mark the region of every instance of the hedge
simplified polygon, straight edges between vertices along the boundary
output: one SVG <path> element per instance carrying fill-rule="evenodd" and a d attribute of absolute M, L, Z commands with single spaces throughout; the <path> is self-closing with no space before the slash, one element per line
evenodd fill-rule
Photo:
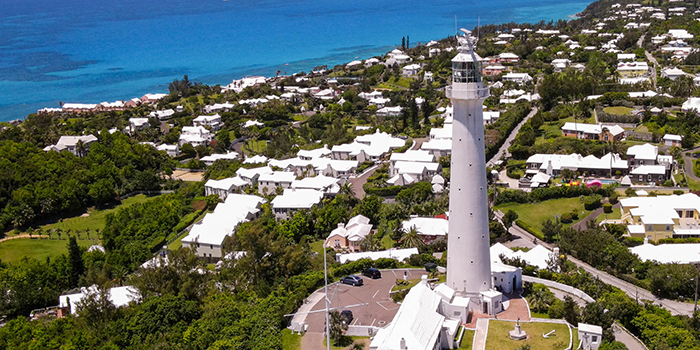
<path fill-rule="evenodd" d="M 544 240 L 544 236 L 526 223 L 521 220 L 516 220 L 516 225 L 533 235 L 541 240 Z"/>
<path fill-rule="evenodd" d="M 569 198 L 594 195 L 606 196 L 613 195 L 616 184 L 604 186 L 600 188 L 596 186 L 589 188 L 585 186 L 564 186 L 541 188 L 534 189 L 529 193 L 519 190 L 506 190 L 499 192 L 497 199 L 496 197 L 495 205 L 514 202 L 517 203 L 528 203 L 539 202 L 551 199 L 564 198 Z"/>
<path fill-rule="evenodd" d="M 391 196 L 395 196 L 403 189 L 407 187 L 403 186 L 398 186 L 378 187 L 374 187 L 368 186 L 364 188 L 366 195 L 375 195 L 384 197 Z"/>
<path fill-rule="evenodd" d="M 612 204 L 608 203 L 607 203 L 603 205 L 603 212 L 606 213 L 612 213 L 613 211 Z"/>

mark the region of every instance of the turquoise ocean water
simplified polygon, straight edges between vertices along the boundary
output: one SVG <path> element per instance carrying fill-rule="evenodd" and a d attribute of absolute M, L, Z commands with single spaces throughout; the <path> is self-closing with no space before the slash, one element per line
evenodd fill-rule
<path fill-rule="evenodd" d="M 165 1 L 143 0 L 0 0 L 0 121 L 22 118 L 42 107 L 58 107 L 58 102 L 96 103 L 138 97 L 148 92 L 167 92 L 168 82 L 187 74 L 193 80 L 211 84 L 228 84 L 233 79 L 248 75 L 274 75 L 278 69 L 289 74 L 326 64 L 330 66 L 385 53 L 401 42 L 401 37 L 408 35 L 412 44 L 454 35 L 456 15 L 458 27 L 473 28 L 480 17 L 481 23 L 528 22 L 566 18 L 584 9 L 589 2 L 570 0 L 493 0 L 489 1 L 405 0 L 175 0 Z"/>

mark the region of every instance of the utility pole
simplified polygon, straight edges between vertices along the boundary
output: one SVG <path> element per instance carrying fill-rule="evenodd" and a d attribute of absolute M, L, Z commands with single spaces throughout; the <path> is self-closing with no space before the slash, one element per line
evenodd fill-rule
<path fill-rule="evenodd" d="M 330 326 L 329 321 L 329 305 L 328 292 L 328 288 L 327 261 L 326 263 L 327 258 L 327 254 L 325 248 L 325 243 L 322 247 L 322 251 L 324 259 L 324 290 L 325 308 L 326 330 L 326 340 L 327 350 L 331 350 L 330 335 L 329 330 Z M 696 294 L 697 296 L 697 291 Z"/>

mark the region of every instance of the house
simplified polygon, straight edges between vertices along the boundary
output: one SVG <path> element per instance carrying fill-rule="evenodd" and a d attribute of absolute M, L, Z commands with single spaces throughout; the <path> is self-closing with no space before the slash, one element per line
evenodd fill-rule
<path fill-rule="evenodd" d="M 204 112 L 206 113 L 210 113 L 222 111 L 229 111 L 235 107 L 236 105 L 232 103 L 226 102 L 224 103 L 216 103 L 212 105 L 208 105 L 204 107 Z"/>
<path fill-rule="evenodd" d="M 320 174 L 314 177 L 307 177 L 300 180 L 294 180 L 291 185 L 291 188 L 302 189 L 311 189 L 324 192 L 325 193 L 337 194 L 340 187 L 339 185 L 340 179 Z"/>
<path fill-rule="evenodd" d="M 391 177 L 397 174 L 396 167 L 397 162 L 409 162 L 430 163 L 434 163 L 436 159 L 434 155 L 430 154 L 430 152 L 423 150 L 408 150 L 403 153 L 392 153 L 390 159 L 390 164 L 389 173 Z"/>
<path fill-rule="evenodd" d="M 512 81 L 522 85 L 533 81 L 533 79 L 529 74 L 525 73 L 512 73 L 512 72 L 505 75 L 501 78 L 505 81 Z"/>
<path fill-rule="evenodd" d="M 451 154 L 452 146 L 452 142 L 451 138 L 449 139 L 432 139 L 426 142 L 423 142 L 421 146 L 421 150 L 425 150 L 432 154 L 437 158 L 443 157 Z"/>
<path fill-rule="evenodd" d="M 302 189 L 288 188 L 284 190 L 282 194 L 275 197 L 271 203 L 273 211 L 278 219 L 284 219 L 292 217 L 294 212 L 301 210 L 310 210 L 315 205 L 321 202 L 324 195 L 323 192 L 310 189 Z"/>
<path fill-rule="evenodd" d="M 618 62 L 631 62 L 636 60 L 636 54 L 632 53 L 619 53 L 618 52 L 617 57 Z"/>
<path fill-rule="evenodd" d="M 268 162 L 268 158 L 264 156 L 260 155 L 256 155 L 256 156 L 249 157 L 244 160 L 243 163 L 244 164 L 267 164 Z"/>
<path fill-rule="evenodd" d="M 484 125 L 487 125 L 495 123 L 500 117 L 501 113 L 500 111 L 484 111 L 483 114 Z"/>
<path fill-rule="evenodd" d="M 369 160 L 375 161 L 380 159 L 391 151 L 406 146 L 406 141 L 402 139 L 394 137 L 388 133 L 377 131 L 373 134 L 369 134 L 357 136 L 353 143 L 333 146 L 331 150 L 331 158 L 335 160 L 355 160 L 362 162 Z"/>
<path fill-rule="evenodd" d="M 218 113 L 214 115 L 210 116 L 205 115 L 201 115 L 193 119 L 193 124 L 196 126 L 206 127 L 208 126 L 211 130 L 215 132 L 219 130 L 222 125 L 221 121 L 221 117 Z"/>
<path fill-rule="evenodd" d="M 342 223 L 338 223 L 338 227 L 331 232 L 324 242 L 324 247 L 328 248 L 332 248 L 338 251 L 347 250 L 353 252 L 362 251 L 360 245 L 362 241 L 371 231 L 373 226 L 368 218 L 362 215 L 357 215 L 349 220 L 346 224 Z"/>
<path fill-rule="evenodd" d="M 664 144 L 665 146 L 680 147 L 681 147 L 682 136 L 678 135 L 670 134 L 666 134 L 663 136 Z"/>
<path fill-rule="evenodd" d="M 571 64 L 571 60 L 567 59 L 555 59 L 551 62 L 551 63 L 553 67 L 554 65 L 555 71 L 560 72 L 565 69 Z"/>
<path fill-rule="evenodd" d="M 82 301 L 82 300 L 90 295 L 94 295 L 99 292 L 96 284 L 89 287 L 81 287 L 78 293 L 67 294 L 59 296 L 59 308 L 66 310 L 65 313 L 58 311 L 62 314 L 58 317 L 66 316 L 68 313 L 75 314 L 78 312 L 78 306 Z M 140 298 L 138 290 L 131 286 L 121 286 L 108 289 L 109 301 L 117 308 L 124 306 L 126 306 L 132 302 L 137 302 Z"/>
<path fill-rule="evenodd" d="M 179 140 L 179 143 L 181 146 L 188 143 L 195 147 L 202 145 L 206 145 L 213 140 L 214 135 L 207 129 L 201 126 L 186 126 L 182 128 Z"/>
<path fill-rule="evenodd" d="M 379 259 L 394 259 L 400 262 L 403 262 L 411 256 L 415 254 L 419 254 L 418 248 L 404 248 L 406 249 L 391 248 L 391 249 L 380 251 L 375 251 L 357 252 L 341 254 L 342 253 L 336 253 L 336 261 L 342 264 L 355 261 L 362 259 L 369 259 L 375 261 Z"/>
<path fill-rule="evenodd" d="M 165 151 L 170 157 L 175 157 L 179 156 L 180 152 L 179 146 L 178 144 L 170 145 L 164 144 L 160 144 L 162 145 L 156 146 L 157 150 L 161 151 Z"/>
<path fill-rule="evenodd" d="M 205 163 L 205 165 L 209 166 L 213 165 L 213 163 L 220 159 L 229 160 L 235 160 L 239 158 L 239 154 L 236 152 L 229 152 L 225 154 L 211 154 L 211 155 L 200 158 L 201 161 Z"/>
<path fill-rule="evenodd" d="M 412 76 L 417 75 L 420 70 L 421 70 L 421 66 L 418 64 L 409 64 L 411 65 L 407 65 L 402 68 L 402 74 L 405 76 Z"/>
<path fill-rule="evenodd" d="M 329 157 L 331 155 L 332 151 L 327 148 L 327 144 L 323 146 L 325 147 L 311 150 L 299 150 L 297 154 L 298 157 L 303 160 L 311 160 L 317 158 L 325 157 Z"/>
<path fill-rule="evenodd" d="M 167 96 L 168 96 L 168 94 L 160 93 L 149 94 L 151 93 L 142 96 L 140 99 L 142 103 L 154 103 Z"/>
<path fill-rule="evenodd" d="M 82 113 L 92 111 L 99 105 L 95 104 L 73 103 L 65 103 L 60 107 L 62 107 L 62 111 L 68 113 Z"/>
<path fill-rule="evenodd" d="M 262 166 L 264 167 L 253 168 L 249 169 L 241 167 L 236 171 L 236 175 L 247 181 L 251 183 L 256 183 L 261 175 L 273 174 L 273 170 L 268 166 Z"/>
<path fill-rule="evenodd" d="M 694 111 L 696 114 L 700 109 L 700 97 L 690 97 L 682 104 L 681 109 L 684 112 L 689 112 Z"/>
<path fill-rule="evenodd" d="M 451 122 L 450 124 L 445 123 L 443 128 L 432 128 L 429 133 L 429 137 L 431 140 L 436 139 L 446 139 L 451 140 L 453 131 Z"/>
<path fill-rule="evenodd" d="M 266 78 L 262 76 L 253 76 L 251 77 L 247 77 L 237 80 L 233 80 L 228 86 L 222 87 L 222 91 L 232 90 L 238 93 L 242 92 L 245 88 L 254 86 L 258 85 L 262 85 L 266 83 Z"/>
<path fill-rule="evenodd" d="M 261 174 L 257 180 L 258 184 L 258 192 L 264 194 L 270 194 L 275 192 L 278 187 L 283 189 L 287 189 L 291 187 L 292 182 L 296 180 L 296 174 L 292 172 L 277 171 L 269 174 Z"/>
<path fill-rule="evenodd" d="M 488 76 L 493 76 L 500 75 L 503 71 L 507 70 L 505 69 L 507 68 L 501 65 L 493 65 L 485 67 L 484 67 L 482 71 L 482 74 Z"/>
<path fill-rule="evenodd" d="M 619 63 L 618 62 L 617 71 L 618 74 L 621 79 L 629 79 L 643 77 L 647 76 L 649 72 L 649 67 L 647 62 L 623 62 Z"/>
<path fill-rule="evenodd" d="M 165 109 L 167 110 L 163 110 L 153 111 L 149 113 L 149 117 L 154 118 L 161 120 L 167 119 L 173 116 L 176 112 L 172 109 Z"/>
<path fill-rule="evenodd" d="M 449 222 L 445 218 L 430 217 L 411 217 L 410 219 L 402 222 L 401 227 L 402 231 L 407 233 L 408 232 L 415 228 L 416 232 L 423 238 L 424 242 L 429 243 L 440 237 L 446 237 L 448 232 Z"/>
<path fill-rule="evenodd" d="M 621 199 L 621 221 L 627 225 L 628 233 L 633 237 L 637 237 L 655 241 L 666 238 L 695 238 L 700 237 L 700 197 L 692 193 L 688 193 L 681 195 L 673 195 L 650 197 L 631 197 Z"/>
<path fill-rule="evenodd" d="M 434 78 L 433 79 L 434 75 L 432 72 L 425 72 L 424 75 L 424 81 L 428 83 L 432 83 Z"/>
<path fill-rule="evenodd" d="M 427 162 L 399 161 L 397 161 L 392 168 L 392 175 L 401 175 L 405 174 L 410 176 L 418 181 L 425 181 L 429 180 L 433 176 L 439 173 L 441 169 L 440 163 Z"/>
<path fill-rule="evenodd" d="M 668 34 L 675 40 L 682 39 L 680 40 L 693 39 L 694 35 L 689 33 L 687 30 L 683 29 L 669 29 Z"/>
<path fill-rule="evenodd" d="M 663 69 L 661 73 L 662 78 L 665 77 L 670 78 L 668 79 L 674 80 L 678 78 L 679 77 L 686 75 L 686 74 L 683 70 L 676 68 L 666 68 L 668 69 Z"/>
<path fill-rule="evenodd" d="M 131 133 L 135 133 L 140 131 L 150 126 L 148 118 L 129 118 L 129 130 Z"/>
<path fill-rule="evenodd" d="M 610 126 L 605 126 L 601 124 L 586 124 L 570 122 L 566 122 L 562 128 L 563 136 L 586 140 L 611 141 L 615 140 L 616 141 L 622 140 L 624 136 L 624 129 L 618 125 Z"/>
<path fill-rule="evenodd" d="M 394 176 L 387 180 L 387 183 L 391 186 L 404 186 L 419 182 L 419 181 L 410 175 L 408 174 L 398 174 Z"/>
<path fill-rule="evenodd" d="M 500 54 L 496 56 L 496 62 L 499 63 L 516 63 L 519 61 L 519 57 L 515 54 L 506 52 Z"/>
<path fill-rule="evenodd" d="M 237 176 L 235 177 L 227 178 L 219 180 L 209 179 L 205 184 L 205 195 L 207 196 L 217 194 L 221 200 L 225 200 L 229 194 L 235 193 L 250 185 L 251 183 Z"/>
<path fill-rule="evenodd" d="M 638 255 L 641 261 L 654 261 L 663 264 L 692 264 L 698 261 L 697 256 L 700 255 L 700 244 L 696 243 L 684 243 L 662 244 L 655 245 L 648 242 L 646 239 L 644 244 L 629 248 L 632 253 Z"/>
<path fill-rule="evenodd" d="M 58 141 L 55 145 L 49 145 L 42 150 L 47 151 L 58 151 L 58 152 L 66 150 L 78 156 L 83 156 L 88 149 L 90 144 L 98 141 L 97 137 L 93 135 L 87 135 L 85 136 L 61 136 Z"/>
<path fill-rule="evenodd" d="M 211 261 L 221 259 L 222 255 L 222 245 L 225 238 L 233 233 L 239 224 L 252 220 L 258 217 L 261 211 L 261 205 L 267 201 L 263 198 L 258 196 L 233 193 L 229 193 L 223 203 L 218 203 L 213 213 L 206 214 L 204 218 L 192 226 L 187 236 L 182 239 L 182 246 L 196 248 L 198 256 L 205 258 Z"/>
<path fill-rule="evenodd" d="M 603 336 L 603 330 L 601 326 L 595 325 L 586 324 L 579 322 L 578 327 L 578 338 L 581 342 L 580 349 L 585 350 L 598 350 L 602 342 Z"/>
<path fill-rule="evenodd" d="M 531 177 L 530 184 L 534 182 L 542 182 L 547 181 L 543 178 L 534 179 L 534 175 L 538 173 L 543 173 L 549 176 L 555 176 L 560 174 L 565 169 L 580 173 L 585 173 L 591 176 L 625 175 L 629 171 L 628 162 L 624 160 L 617 154 L 609 153 L 600 158 L 591 155 L 584 157 L 578 154 L 571 154 L 567 155 L 561 154 L 536 154 L 529 157 L 526 161 L 526 176 Z"/>
<path fill-rule="evenodd" d="M 401 116 L 403 109 L 403 107 L 397 106 L 393 107 L 384 107 L 377 110 L 376 114 L 377 116 L 386 117 L 396 117 Z"/>
<path fill-rule="evenodd" d="M 628 171 L 630 175 L 630 179 L 634 182 L 639 183 L 664 182 L 670 178 L 673 161 L 673 157 L 669 155 L 659 155 L 658 147 L 647 143 L 642 145 L 637 145 L 629 147 L 627 151 L 628 165 Z"/>

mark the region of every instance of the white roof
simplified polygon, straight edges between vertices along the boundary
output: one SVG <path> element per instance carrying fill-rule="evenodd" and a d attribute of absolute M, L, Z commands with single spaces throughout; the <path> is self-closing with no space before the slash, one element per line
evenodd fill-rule
<path fill-rule="evenodd" d="M 268 159 L 267 157 L 261 155 L 257 155 L 255 156 L 246 158 L 243 163 L 246 164 L 252 164 L 263 163 L 267 163 Z"/>
<path fill-rule="evenodd" d="M 677 263 L 686 264 L 700 261 L 700 244 L 695 243 L 693 244 L 663 244 L 659 245 L 645 244 L 635 247 L 629 248 L 631 252 L 638 255 L 641 260 L 645 261 L 654 260 L 664 264 Z"/>
<path fill-rule="evenodd" d="M 430 135 L 430 139 L 451 139 L 453 131 L 452 124 L 444 124 L 444 128 L 431 128 L 429 135 Z"/>
<path fill-rule="evenodd" d="M 653 174 L 662 175 L 666 173 L 666 167 L 663 165 L 643 165 L 634 169 L 629 173 L 632 175 L 644 175 Z"/>
<path fill-rule="evenodd" d="M 140 297 L 138 292 L 134 287 L 128 286 L 124 286 L 120 287 L 109 288 L 109 300 L 117 307 L 128 305 L 131 301 L 137 301 Z M 69 307 L 71 315 L 77 313 L 77 304 L 84 298 L 90 294 L 98 293 L 96 284 L 89 287 L 81 287 L 79 293 L 69 294 L 59 296 L 59 307 Z"/>
<path fill-rule="evenodd" d="M 87 145 L 89 143 L 94 142 L 98 140 L 96 136 L 92 135 L 87 135 L 85 136 L 61 136 L 55 146 L 57 148 L 60 150 L 67 148 L 69 146 L 76 146 L 80 142 Z"/>
<path fill-rule="evenodd" d="M 409 220 L 402 222 L 402 230 L 406 232 L 410 231 L 414 226 L 419 234 L 429 236 L 445 236 L 448 232 L 449 224 L 448 220 L 442 218 L 420 217 L 416 217 Z"/>
<path fill-rule="evenodd" d="M 439 168 L 439 163 L 417 162 L 401 161 L 397 161 L 393 167 L 398 171 L 399 174 L 422 175 L 426 171 L 432 172 L 436 172 Z"/>
<path fill-rule="evenodd" d="M 252 178 L 265 174 L 272 174 L 273 170 L 268 166 L 265 166 L 261 167 L 249 169 L 243 168 L 242 167 L 237 170 L 236 173 L 238 175 L 245 178 Z"/>
<path fill-rule="evenodd" d="M 391 258 L 395 259 L 399 261 L 403 261 L 408 258 L 412 255 L 419 253 L 417 248 L 409 248 L 405 249 L 391 249 L 382 251 L 370 252 L 362 252 L 345 254 L 341 254 L 337 255 L 338 261 L 342 264 L 367 258 L 369 259 L 376 260 L 382 258 Z"/>
<path fill-rule="evenodd" d="M 633 70 L 648 70 L 649 68 L 647 62 L 621 62 L 620 64 L 619 62 L 617 69 L 618 71 Z"/>
<path fill-rule="evenodd" d="M 452 149 L 452 140 L 450 139 L 434 139 L 423 143 L 422 142 L 421 149 L 426 150 L 438 150 L 443 151 Z"/>
<path fill-rule="evenodd" d="M 209 123 L 221 120 L 221 116 L 218 114 L 217 114 L 209 116 L 210 115 L 201 115 L 193 119 L 194 124 L 195 123 Z"/>
<path fill-rule="evenodd" d="M 301 180 L 294 180 L 291 185 L 292 188 L 305 189 L 325 190 L 338 183 L 339 179 L 322 175 L 319 175 L 314 177 L 307 177 Z"/>
<path fill-rule="evenodd" d="M 648 160 L 656 160 L 658 153 L 658 147 L 648 143 L 641 145 L 637 145 L 629 147 L 627 151 L 627 157 L 633 156 L 637 159 Z"/>
<path fill-rule="evenodd" d="M 219 203 L 213 212 L 206 214 L 200 223 L 193 225 L 188 235 L 181 240 L 184 242 L 191 243 L 195 242 L 220 246 L 226 236 L 230 235 L 240 223 L 246 222 L 253 218 L 255 214 L 259 212 L 261 205 L 267 201 L 264 198 L 252 195 L 240 194 L 233 193 L 228 195 L 224 203 Z"/>
<path fill-rule="evenodd" d="M 337 228 L 332 231 L 331 232 L 326 240 L 325 244 L 329 246 L 329 239 L 334 236 L 338 235 L 346 238 L 351 241 L 356 242 L 360 241 L 364 238 L 370 233 L 373 226 L 370 222 L 369 218 L 362 215 L 357 215 L 349 220 L 347 224 L 339 223 Z"/>
<path fill-rule="evenodd" d="M 83 109 L 88 110 L 93 109 L 98 106 L 95 104 L 73 103 L 64 103 L 62 106 L 63 109 Z"/>
<path fill-rule="evenodd" d="M 650 224 L 675 225 L 674 219 L 679 219 L 677 211 L 688 210 L 700 211 L 700 197 L 691 193 L 681 195 L 677 195 L 650 197 L 645 196 L 641 193 L 639 197 L 624 198 L 620 200 L 621 206 L 625 209 L 629 209 L 630 214 L 634 217 L 640 219 L 643 224 Z M 638 228 L 633 225 L 628 225 L 628 229 L 632 233 L 645 233 L 644 226 L 642 225 Z"/>
<path fill-rule="evenodd" d="M 421 150 L 408 150 L 404 153 L 392 153 L 390 160 L 393 161 L 419 162 L 435 162 L 435 157 L 427 151 Z"/>
<path fill-rule="evenodd" d="M 597 334 L 601 335 L 603 334 L 603 330 L 601 326 L 586 324 L 578 322 L 578 331 L 583 332 Z"/>
<path fill-rule="evenodd" d="M 165 110 L 155 111 L 149 113 L 149 117 L 153 117 L 161 119 L 166 118 L 171 116 L 176 113 L 175 112 L 173 109 L 169 109 Z"/>
<path fill-rule="evenodd" d="M 201 161 L 206 162 L 215 162 L 215 161 L 220 159 L 229 160 L 233 160 L 238 158 L 239 154 L 236 152 L 228 152 L 230 153 L 222 154 L 211 154 L 211 155 L 200 158 Z"/>
<path fill-rule="evenodd" d="M 320 202 L 323 197 L 323 192 L 310 189 L 302 189 L 288 188 L 284 190 L 283 194 L 274 198 L 271 203 L 273 208 L 290 209 L 309 209 Z"/>
<path fill-rule="evenodd" d="M 519 258 L 530 265 L 538 267 L 540 269 L 546 269 L 548 265 L 546 261 L 550 260 L 552 252 L 543 246 L 539 245 L 526 252 L 520 251 L 514 251 L 506 247 L 500 243 L 495 243 L 490 249 L 490 254 L 492 262 L 501 263 L 500 256 L 501 254 L 508 258 Z"/>
<path fill-rule="evenodd" d="M 440 295 L 432 291 L 428 285 L 422 281 L 411 289 L 404 299 L 392 321 L 387 327 L 378 331 L 371 343 L 370 348 L 380 350 L 393 350 L 400 349 L 400 342 L 404 341 L 407 349 L 416 350 L 430 350 L 435 348 L 445 319 L 437 310 L 442 299 Z"/>
<path fill-rule="evenodd" d="M 254 126 L 261 126 L 265 125 L 263 123 L 256 120 L 247 120 L 243 125 L 244 128 L 248 128 Z"/>
<path fill-rule="evenodd" d="M 261 174 L 257 181 L 262 182 L 266 182 L 287 183 L 285 182 L 291 183 L 296 180 L 296 174 L 292 172 L 276 171 L 272 173 Z"/>
<path fill-rule="evenodd" d="M 235 177 L 227 178 L 219 180 L 210 179 L 205 183 L 205 187 L 207 187 L 224 190 L 229 191 L 233 189 L 241 187 L 249 184 L 249 182 L 237 176 Z"/>
<path fill-rule="evenodd" d="M 327 157 L 333 152 L 325 146 L 321 148 L 310 150 L 299 150 L 297 154 L 300 157 L 314 158 Z"/>
<path fill-rule="evenodd" d="M 663 137 L 664 140 L 677 141 L 682 141 L 682 136 L 673 134 L 665 134 Z"/>
<path fill-rule="evenodd" d="M 405 174 L 398 174 L 391 178 L 387 180 L 387 183 L 391 185 L 402 186 L 414 183 L 418 181 L 413 177 L 411 175 L 407 174 L 403 173 Z"/>
<path fill-rule="evenodd" d="M 614 136 L 616 136 L 624 132 L 624 129 L 618 125 L 610 126 L 604 126 L 601 124 L 586 124 L 570 122 L 566 122 L 562 128 L 562 130 L 582 132 L 584 133 L 597 134 L 599 135 L 602 132 L 603 128 L 607 128 L 610 133 Z"/>

